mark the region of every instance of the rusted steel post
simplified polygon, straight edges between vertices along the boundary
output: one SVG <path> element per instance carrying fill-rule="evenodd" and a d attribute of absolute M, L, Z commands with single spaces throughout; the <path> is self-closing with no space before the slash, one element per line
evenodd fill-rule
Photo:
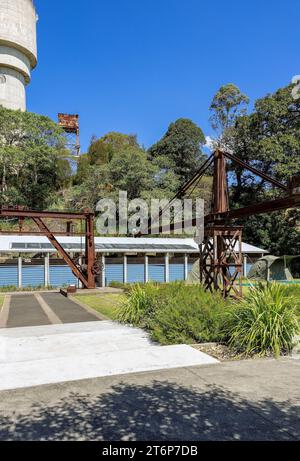
<path fill-rule="evenodd" d="M 96 261 L 95 252 L 94 224 L 94 214 L 88 213 L 86 217 L 86 259 L 87 273 L 88 289 L 92 289 L 96 288 L 95 275 L 95 265 Z"/>
<path fill-rule="evenodd" d="M 227 273 L 227 266 L 224 264 L 226 251 L 226 244 L 220 228 L 216 229 L 214 225 L 207 227 L 206 238 L 211 240 L 212 245 L 210 258 L 202 258 L 202 264 L 210 264 L 209 267 L 204 268 L 204 272 L 208 274 L 206 284 L 210 290 L 217 290 L 221 289 L 223 293 L 227 293 L 227 286 L 228 282 Z M 226 159 L 224 155 L 221 151 L 217 150 L 214 154 L 214 173 L 213 186 L 212 209 L 214 214 L 223 213 L 229 211 L 228 187 L 226 169 Z"/>
<path fill-rule="evenodd" d="M 199 247 L 199 274 L 200 284 L 203 284 L 204 280 L 203 271 L 204 264 L 203 253 L 203 244 L 200 244 Z"/>
<path fill-rule="evenodd" d="M 221 213 L 225 212 L 229 210 L 228 189 L 226 169 L 226 159 L 221 151 L 217 150 L 214 155 L 214 169 L 213 192 L 213 213 Z"/>

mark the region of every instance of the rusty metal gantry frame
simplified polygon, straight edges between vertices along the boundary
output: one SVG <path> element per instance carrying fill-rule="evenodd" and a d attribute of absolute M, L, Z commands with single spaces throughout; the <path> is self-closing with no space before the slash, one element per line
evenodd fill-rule
<path fill-rule="evenodd" d="M 74 158 L 80 158 L 80 148 L 81 150 L 80 141 L 79 114 L 68 114 L 58 113 L 58 125 L 63 129 L 66 134 L 67 146 L 70 150 Z"/>
<path fill-rule="evenodd" d="M 84 288 L 91 289 L 95 288 L 95 281 L 96 261 L 95 250 L 94 227 L 94 214 L 87 209 L 81 213 L 55 212 L 44 211 L 44 212 L 28 210 L 23 207 L 2 207 L 0 210 L 0 218 L 4 217 L 15 218 L 19 220 L 19 232 L 5 232 L 0 229 L 0 234 L 33 235 L 45 236 L 61 256 L 71 269 L 75 277 L 80 280 Z M 71 236 L 73 235 L 85 237 L 85 264 L 84 268 L 75 262 L 58 241 L 56 236 Z M 44 219 L 53 219 L 67 222 L 67 228 L 66 232 L 55 232 L 50 230 Z M 22 227 L 24 219 L 32 219 L 38 227 L 38 231 L 29 232 L 23 231 Z M 78 220 L 86 223 L 84 232 L 77 233 L 73 233 L 70 227 L 70 222 Z"/>
<path fill-rule="evenodd" d="M 178 198 L 182 198 L 190 188 L 196 185 L 211 165 L 214 164 L 213 199 L 213 208 L 211 213 L 205 217 L 205 233 L 203 245 L 199 245 L 200 255 L 200 277 L 205 287 L 210 290 L 216 289 L 221 290 L 224 297 L 230 295 L 232 291 L 236 295 L 241 295 L 241 287 L 236 283 L 243 271 L 242 250 L 242 227 L 232 225 L 232 220 L 291 208 L 300 207 L 300 176 L 293 177 L 286 186 L 252 167 L 231 154 L 220 151 L 216 151 L 201 167 L 194 177 L 181 187 L 173 199 L 169 202 L 168 207 Z M 28 210 L 23 207 L 0 207 L 0 217 L 10 217 L 19 219 L 19 232 L 7 232 L 0 230 L 0 234 L 35 235 L 46 236 L 51 243 L 71 269 L 75 277 L 79 279 L 85 288 L 91 289 L 95 288 L 95 276 L 98 270 L 96 260 L 94 230 L 94 221 L 95 215 L 87 209 L 80 213 L 37 211 Z M 248 206 L 243 208 L 230 210 L 229 205 L 226 166 L 226 160 L 232 161 L 287 193 L 286 197 L 276 199 Z M 85 269 L 73 260 L 54 236 L 72 236 L 70 235 L 85 236 Z M 43 219 L 53 219 L 67 221 L 81 220 L 85 222 L 85 232 L 73 233 L 68 225 L 66 232 L 55 232 L 50 230 Z M 36 232 L 26 232 L 22 230 L 22 222 L 28 218 L 32 219 L 40 230 Z M 183 222 L 173 223 L 166 228 L 158 223 L 156 228 L 162 233 L 182 229 Z M 193 219 L 192 221 L 184 224 L 189 227 L 197 225 L 197 220 Z M 149 229 L 151 229 L 151 221 L 149 221 Z M 162 209 L 158 217 L 162 216 Z"/>
<path fill-rule="evenodd" d="M 184 184 L 168 205 L 169 208 L 176 199 L 184 197 L 188 190 L 196 185 L 206 172 L 213 164 L 213 179 L 212 212 L 204 217 L 205 228 L 203 244 L 199 246 L 200 256 L 200 279 L 207 290 L 220 290 L 226 299 L 231 293 L 237 296 L 242 296 L 242 286 L 239 282 L 243 271 L 242 238 L 243 227 L 232 225 L 233 220 L 286 209 L 300 207 L 300 176 L 292 177 L 287 186 L 281 183 L 229 153 L 217 150 L 203 165 L 191 180 Z M 230 210 L 226 164 L 228 160 L 233 162 L 269 183 L 285 192 L 287 196 L 264 202 L 253 204 L 243 208 Z M 183 224 L 189 227 L 197 225 L 197 220 L 193 219 L 190 223 L 173 223 L 167 228 L 159 224 L 156 226 L 160 233 L 182 229 Z M 164 210 L 160 211 L 159 219 L 162 214 Z"/>
<path fill-rule="evenodd" d="M 258 214 L 258 205 L 250 206 L 243 209 L 235 210 L 230 210 L 229 205 L 229 197 L 226 165 L 226 161 L 229 160 L 237 164 L 242 168 L 247 170 L 260 177 L 274 186 L 287 192 L 288 187 L 284 185 L 242 161 L 233 155 L 228 153 L 217 150 L 214 154 L 214 167 L 213 186 L 212 213 L 205 217 L 205 223 L 204 240 L 203 245 L 200 245 L 200 280 L 204 284 L 205 288 L 211 291 L 220 289 L 225 298 L 232 294 L 239 297 L 242 296 L 242 289 L 241 278 L 243 274 L 243 262 L 242 243 L 243 227 L 232 225 L 232 220 L 239 217 L 255 215 Z M 274 211 L 276 202 L 274 199 L 270 207 L 270 202 L 264 202 L 260 204 L 260 212 Z M 287 208 L 289 207 L 292 199 L 289 197 Z"/>
<path fill-rule="evenodd" d="M 199 245 L 199 250 L 200 254 L 199 265 L 200 281 L 206 289 L 211 291 L 220 289 L 224 298 L 228 297 L 232 291 L 235 296 L 242 296 L 242 287 L 240 281 L 243 270 L 242 239 L 242 227 L 236 227 L 230 226 L 220 219 L 220 221 L 216 220 L 206 223 L 204 231 L 204 238 L 203 243 Z M 229 211 L 229 200 L 228 185 L 226 167 L 226 160 L 222 151 L 216 151 L 214 154 L 213 169 L 213 182 L 212 209 L 213 213 L 218 215 Z"/>
<path fill-rule="evenodd" d="M 237 284 L 243 270 L 242 241 L 242 227 L 227 226 L 221 225 L 213 225 L 205 228 L 203 245 L 199 245 L 200 255 L 200 282 L 210 291 L 221 289 L 222 293 L 225 298 L 229 296 L 232 290 L 235 296 L 242 296 L 241 284 Z"/>

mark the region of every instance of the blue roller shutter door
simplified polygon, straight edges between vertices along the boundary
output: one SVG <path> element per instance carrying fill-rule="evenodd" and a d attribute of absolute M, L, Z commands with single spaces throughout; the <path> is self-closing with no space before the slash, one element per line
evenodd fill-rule
<path fill-rule="evenodd" d="M 170 282 L 179 281 L 183 281 L 184 279 L 184 264 L 170 264 L 169 268 L 170 278 Z"/>
<path fill-rule="evenodd" d="M 128 283 L 144 283 L 145 279 L 145 268 L 144 264 L 128 264 L 127 267 L 127 279 Z"/>
<path fill-rule="evenodd" d="M 115 282 L 124 283 L 123 268 L 123 264 L 107 264 L 106 267 L 105 273 L 106 281 L 106 285 L 108 285 L 112 282 Z"/>
<path fill-rule="evenodd" d="M 55 265 L 51 266 L 50 264 L 50 286 L 55 287 L 62 287 L 71 285 L 75 285 L 74 284 L 78 286 L 78 280 L 73 274 L 71 270 L 68 266 L 62 265 Z"/>
<path fill-rule="evenodd" d="M 0 265 L 0 286 L 3 287 L 13 286 L 18 287 L 18 267 L 15 265 L 10 265 L 6 266 L 4 265 Z"/>
<path fill-rule="evenodd" d="M 165 281 L 165 265 L 159 264 L 149 264 L 149 281 L 159 282 L 160 283 L 164 283 Z"/>
<path fill-rule="evenodd" d="M 40 287 L 38 286 L 44 287 L 45 285 L 45 266 L 43 265 L 33 266 L 24 266 L 23 264 L 22 271 L 22 286 L 23 288 L 30 287 Z"/>

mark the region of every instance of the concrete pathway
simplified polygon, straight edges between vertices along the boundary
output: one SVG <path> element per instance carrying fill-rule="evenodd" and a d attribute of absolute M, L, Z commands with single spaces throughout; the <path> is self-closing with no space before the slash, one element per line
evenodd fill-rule
<path fill-rule="evenodd" d="M 149 441 L 241 441 L 265 441 L 300 440 L 300 408 L 299 393 L 300 361 L 288 359 L 276 360 L 261 360 L 227 363 L 214 366 L 188 367 L 177 369 L 110 377 L 11 391 L 0 392 L 0 440 L 42 440 Z"/>
<path fill-rule="evenodd" d="M 4 304 L 0 314 L 0 328 L 11 328 L 35 326 L 68 323 L 76 323 L 97 321 L 103 319 L 96 312 L 83 307 L 75 302 L 62 296 L 60 293 L 52 293 L 18 294 L 6 295 Z"/>
<path fill-rule="evenodd" d="M 162 347 L 151 342 L 144 331 L 108 321 L 101 322 L 89 322 L 20 328 L 0 329 L 0 390 L 22 388 L 47 384 L 113 375 L 197 365 L 218 363 L 215 359 L 188 346 L 183 345 Z"/>

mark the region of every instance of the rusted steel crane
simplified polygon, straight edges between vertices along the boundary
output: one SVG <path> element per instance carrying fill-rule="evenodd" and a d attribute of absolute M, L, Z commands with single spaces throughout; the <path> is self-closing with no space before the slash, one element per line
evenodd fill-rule
<path fill-rule="evenodd" d="M 95 277 L 100 270 L 96 261 L 95 250 L 94 227 L 94 214 L 87 209 L 80 213 L 39 211 L 34 211 L 21 207 L 0 207 L 0 218 L 15 218 L 19 220 L 19 232 L 5 232 L 0 229 L 0 234 L 33 235 L 45 236 L 62 257 L 66 263 L 71 269 L 75 277 L 80 280 L 84 288 L 91 289 L 96 288 Z M 81 236 L 85 238 L 84 247 L 85 253 L 83 265 L 79 264 L 76 260 L 72 259 L 61 243 L 57 240 L 56 236 Z M 62 223 L 66 223 L 66 231 L 62 232 L 57 232 L 50 230 L 49 226 L 44 219 L 51 219 Z M 24 220 L 30 218 L 37 225 L 38 231 L 29 232 L 23 231 L 23 226 Z M 85 223 L 85 227 L 84 231 L 77 233 L 73 232 L 71 224 L 74 221 L 80 221 Z"/>
<path fill-rule="evenodd" d="M 200 280 L 208 291 L 220 290 L 225 298 L 232 294 L 236 296 L 242 296 L 242 287 L 240 280 L 243 273 L 242 238 L 243 227 L 234 225 L 233 220 L 276 211 L 300 207 L 300 176 L 295 176 L 290 179 L 287 186 L 265 174 L 231 154 L 217 150 L 204 164 L 192 179 L 182 186 L 178 192 L 168 205 L 170 207 L 173 201 L 179 198 L 183 198 L 188 190 L 200 181 L 204 174 L 213 166 L 213 180 L 212 211 L 204 217 L 205 224 L 204 239 L 203 244 L 199 246 L 200 256 Z M 285 193 L 285 197 L 259 203 L 255 203 L 240 209 L 230 209 L 226 165 L 227 160 L 233 162 L 281 190 Z M 182 228 L 183 222 L 171 224 L 171 231 Z M 196 218 L 191 222 L 184 224 L 188 226 L 196 226 Z M 166 231 L 163 226 L 158 225 L 159 233 Z"/>

